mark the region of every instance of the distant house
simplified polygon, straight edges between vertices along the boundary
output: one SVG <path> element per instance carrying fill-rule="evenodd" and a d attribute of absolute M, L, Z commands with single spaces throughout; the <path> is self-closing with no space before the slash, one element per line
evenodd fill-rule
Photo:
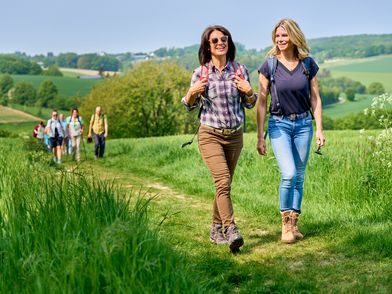
<path fill-rule="evenodd" d="M 131 56 L 132 60 L 136 61 L 143 60 L 147 60 L 149 59 L 149 55 L 144 53 L 135 53 L 137 54 L 132 54 Z"/>

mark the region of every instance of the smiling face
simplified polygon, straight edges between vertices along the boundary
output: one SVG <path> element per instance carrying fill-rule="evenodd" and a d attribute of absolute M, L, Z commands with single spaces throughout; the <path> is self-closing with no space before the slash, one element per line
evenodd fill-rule
<path fill-rule="evenodd" d="M 224 35 L 221 31 L 215 30 L 210 34 L 209 38 L 210 48 L 211 55 L 217 57 L 226 56 L 226 55 L 228 51 L 228 37 Z"/>
<path fill-rule="evenodd" d="M 287 52 L 294 49 L 294 46 L 290 39 L 288 34 L 286 30 L 281 26 L 280 26 L 276 29 L 275 36 L 275 42 L 278 48 L 281 52 Z"/>

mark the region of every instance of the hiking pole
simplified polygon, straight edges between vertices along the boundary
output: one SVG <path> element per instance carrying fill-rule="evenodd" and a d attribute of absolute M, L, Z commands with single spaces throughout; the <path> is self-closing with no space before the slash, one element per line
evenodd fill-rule
<path fill-rule="evenodd" d="M 200 122 L 196 130 L 196 131 L 193 136 L 191 140 L 186 142 L 181 145 L 181 148 L 183 148 L 187 146 L 192 144 L 195 137 L 198 132 L 198 131 L 200 127 Z"/>

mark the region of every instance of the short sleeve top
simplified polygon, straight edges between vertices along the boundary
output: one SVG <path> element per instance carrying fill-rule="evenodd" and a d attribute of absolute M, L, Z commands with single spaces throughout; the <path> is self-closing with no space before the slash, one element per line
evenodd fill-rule
<path fill-rule="evenodd" d="M 272 98 L 270 109 L 270 114 L 287 115 L 304 113 L 310 109 L 310 94 L 309 83 L 316 75 L 319 68 L 313 59 L 310 57 L 309 80 L 305 74 L 305 69 L 302 62 L 298 62 L 298 65 L 291 71 L 288 69 L 278 60 L 276 70 L 274 76 L 276 92 L 272 88 L 270 82 L 270 91 Z M 265 61 L 259 69 L 259 73 L 264 75 L 270 81 L 270 73 L 268 65 L 268 61 Z M 280 107 L 276 106 L 279 98 Z M 276 93 L 278 96 L 277 100 Z"/>

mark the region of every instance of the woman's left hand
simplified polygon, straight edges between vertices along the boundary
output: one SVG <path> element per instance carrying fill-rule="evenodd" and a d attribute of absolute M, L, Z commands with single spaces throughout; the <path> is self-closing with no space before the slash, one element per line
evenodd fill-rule
<path fill-rule="evenodd" d="M 321 147 L 325 145 L 325 140 L 324 135 L 322 130 L 316 130 L 316 142 L 317 146 L 320 146 Z"/>
<path fill-rule="evenodd" d="M 238 90 L 248 96 L 254 95 L 253 94 L 253 90 L 250 84 L 247 80 L 242 79 L 238 76 L 236 74 L 234 82 L 235 83 Z"/>

